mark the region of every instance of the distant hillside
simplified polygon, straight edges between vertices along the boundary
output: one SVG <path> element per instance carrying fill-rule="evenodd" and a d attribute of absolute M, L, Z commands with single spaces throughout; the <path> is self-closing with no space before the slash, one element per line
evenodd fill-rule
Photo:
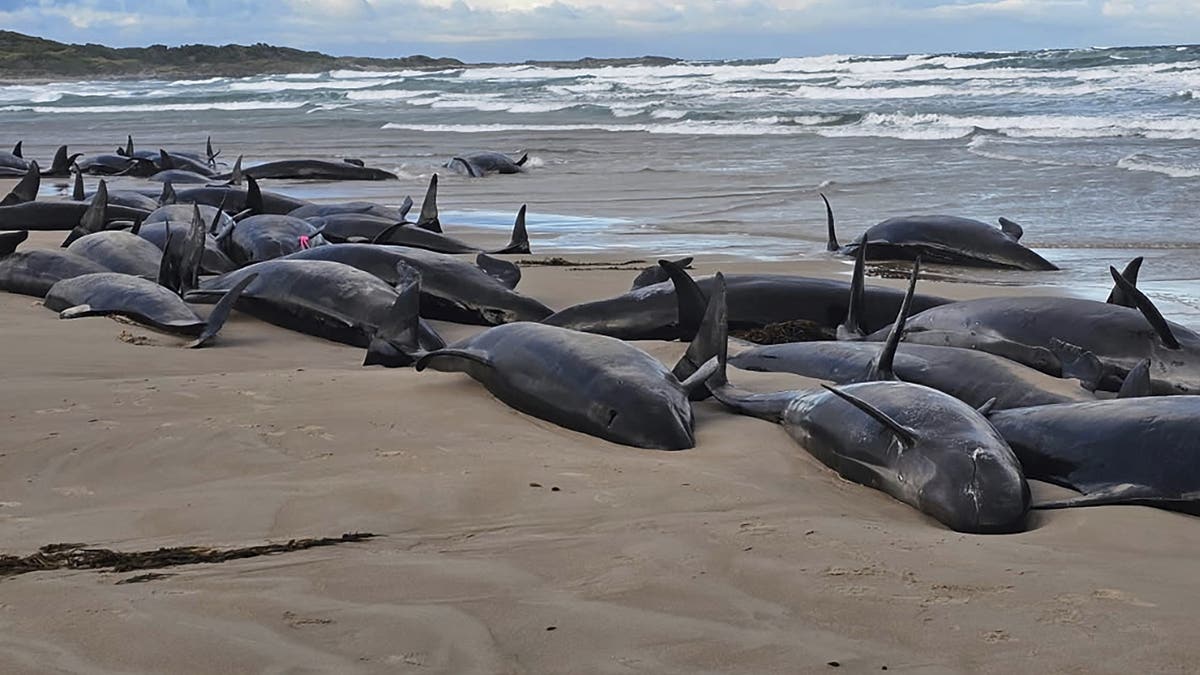
<path fill-rule="evenodd" d="M 381 70 L 455 67 L 463 65 L 460 60 L 449 58 L 433 58 L 421 55 L 389 59 L 357 57 L 336 57 L 317 52 L 265 45 L 188 45 L 177 47 L 158 45 L 142 48 L 115 48 L 94 44 L 78 45 L 66 44 L 10 31 L 0 31 L 0 80 L 31 79 L 160 77 L 182 79 L 220 76 L 235 77 L 269 73 L 307 73 L 338 69 Z"/>

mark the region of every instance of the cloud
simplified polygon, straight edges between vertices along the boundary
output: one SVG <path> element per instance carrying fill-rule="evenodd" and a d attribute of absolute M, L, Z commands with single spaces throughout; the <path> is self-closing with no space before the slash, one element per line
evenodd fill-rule
<path fill-rule="evenodd" d="M 55 39 L 120 45 L 250 42 L 265 42 L 345 54 L 400 55 L 417 52 L 508 60 L 659 53 L 699 58 L 798 55 L 826 52 L 855 53 L 955 51 L 1109 44 L 1182 42 L 1200 34 L 1200 12 L 1194 11 L 1195 0 L 723 0 L 696 2 L 677 0 L 276 0 L 0 0 L 0 26 Z"/>

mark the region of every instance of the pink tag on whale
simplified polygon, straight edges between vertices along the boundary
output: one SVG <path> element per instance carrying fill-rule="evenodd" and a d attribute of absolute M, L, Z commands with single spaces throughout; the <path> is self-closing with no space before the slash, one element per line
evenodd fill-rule
<path fill-rule="evenodd" d="M 310 239 L 307 235 L 303 235 L 299 237 L 299 244 L 302 250 L 310 249 Z"/>

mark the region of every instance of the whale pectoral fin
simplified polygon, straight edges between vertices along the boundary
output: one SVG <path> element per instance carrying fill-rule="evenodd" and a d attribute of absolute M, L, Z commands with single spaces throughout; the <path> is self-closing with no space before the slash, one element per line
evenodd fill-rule
<path fill-rule="evenodd" d="M 1143 256 L 1138 256 L 1129 262 L 1121 273 L 1121 276 L 1132 285 L 1136 287 L 1140 268 L 1144 260 Z M 1134 301 L 1125 292 L 1121 290 L 1120 286 L 1115 284 L 1106 301 L 1109 304 L 1113 304 L 1131 308 L 1136 308 Z"/>
<path fill-rule="evenodd" d="M 30 162 L 29 167 L 26 173 L 11 191 L 0 202 L 0 206 L 7 206 L 35 201 L 38 192 L 40 188 L 40 171 L 35 162 Z"/>
<path fill-rule="evenodd" d="M 1123 398 L 1146 397 L 1151 395 L 1151 386 L 1149 370 L 1150 366 L 1150 359 L 1143 359 L 1127 374 L 1118 392 L 1117 398 Z"/>
<path fill-rule="evenodd" d="M 244 277 L 219 300 L 208 316 L 204 330 L 197 339 L 184 346 L 188 348 L 196 348 L 204 346 L 219 332 L 228 318 L 237 300 L 245 289 L 258 277 L 258 273 L 251 273 Z"/>
<path fill-rule="evenodd" d="M 493 257 L 481 252 L 476 256 L 476 266 L 490 277 L 497 280 L 504 286 L 510 289 L 515 289 L 521 278 L 521 272 L 519 267 L 511 262 Z"/>
<path fill-rule="evenodd" d="M 1118 484 L 1108 486 L 1077 496 L 1048 501 L 1032 505 L 1033 509 L 1055 509 L 1124 504 L 1150 506 L 1194 513 L 1200 506 L 1200 492 L 1185 493 L 1175 496 L 1157 494 L 1154 489 L 1148 486 L 1129 484 Z"/>
<path fill-rule="evenodd" d="M 688 388 L 689 399 L 695 401 L 703 400 L 709 396 L 713 389 L 726 384 L 726 366 L 728 359 L 728 340 L 727 291 L 725 278 L 719 271 L 714 278 L 711 293 L 688 349 L 671 370 L 680 381 L 690 381 L 696 371 L 707 366 L 714 357 L 718 359 L 718 367 L 705 381 L 706 387 Z M 693 292 L 700 300 L 704 299 L 700 290 L 686 274 L 676 266 L 675 270 L 683 277 L 679 280 L 693 286 Z"/>
<path fill-rule="evenodd" d="M 702 392 L 706 395 L 708 394 L 707 387 L 708 380 L 718 373 L 721 367 L 719 356 L 713 356 L 698 369 L 684 380 L 679 383 L 690 400 L 694 392 Z"/>
<path fill-rule="evenodd" d="M 877 358 L 871 367 L 869 377 L 874 380 L 897 380 L 893 368 L 895 355 L 904 332 L 905 325 L 910 311 L 921 266 L 921 258 L 919 254 L 914 261 L 906 294 L 901 304 L 896 321 L 893 324 L 886 341 Z"/>
<path fill-rule="evenodd" d="M 1050 341 L 1051 352 L 1059 359 L 1063 377 L 1078 379 L 1084 388 L 1093 391 L 1102 383 L 1106 369 L 1100 360 L 1093 353 L 1078 346 L 1053 337 Z"/>
<path fill-rule="evenodd" d="M 976 409 L 979 414 L 986 417 L 992 412 L 997 402 L 996 397 L 992 397 Z"/>
<path fill-rule="evenodd" d="M 360 167 L 360 168 L 365 167 L 365 163 L 363 160 L 355 158 L 343 158 L 343 162 L 350 165 Z"/>
<path fill-rule="evenodd" d="M 521 158 L 514 163 L 517 167 L 522 167 L 528 162 L 529 156 L 527 152 L 521 156 Z"/>
<path fill-rule="evenodd" d="M 25 230 L 20 231 L 0 233 L 0 259 L 12 254 L 20 244 L 24 242 L 29 236 L 29 232 Z"/>
<path fill-rule="evenodd" d="M 680 333 L 680 339 L 686 341 L 693 341 L 704 320 L 709 300 L 697 284 L 678 263 L 667 260 L 659 260 L 658 264 L 668 275 L 674 286 L 677 303 L 677 323 Z"/>
<path fill-rule="evenodd" d="M 1000 216 L 999 221 L 1001 230 L 1015 241 L 1018 241 L 1023 235 L 1023 228 L 1017 223 L 1009 219 Z"/>
<path fill-rule="evenodd" d="M 1143 315 L 1158 335 L 1165 346 L 1170 349 L 1180 349 L 1181 345 L 1176 338 L 1167 322 L 1150 299 L 1132 284 L 1114 268 L 1110 266 L 1110 273 L 1120 290 L 1132 301 L 1134 305 Z"/>
<path fill-rule="evenodd" d="M 81 304 L 62 310 L 59 314 L 59 319 L 68 319 L 100 315 L 104 313 L 94 309 L 89 305 L 85 304 Z"/>
<path fill-rule="evenodd" d="M 853 405 L 879 422 L 892 433 L 907 447 L 912 447 L 918 439 L 915 431 L 901 424 L 871 404 L 855 396 L 830 385 L 822 384 L 823 388 Z"/>
<path fill-rule="evenodd" d="M 472 369 L 481 367 L 492 370 L 495 366 L 487 353 L 480 350 L 459 348 L 446 348 L 427 353 L 421 357 L 414 363 L 416 371 L 422 371 L 429 368 L 443 372 L 463 372 L 470 373 Z"/>
<path fill-rule="evenodd" d="M 414 202 L 411 196 L 406 196 L 398 210 L 401 220 L 404 220 L 413 207 Z"/>

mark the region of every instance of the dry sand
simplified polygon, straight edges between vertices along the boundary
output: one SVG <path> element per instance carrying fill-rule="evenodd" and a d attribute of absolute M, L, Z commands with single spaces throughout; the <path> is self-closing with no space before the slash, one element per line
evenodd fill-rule
<path fill-rule="evenodd" d="M 777 425 L 725 413 L 710 401 L 697 406 L 697 448 L 675 453 L 626 448 L 557 427 L 509 409 L 464 375 L 360 367 L 363 351 L 297 334 L 236 314 L 212 349 L 178 349 L 183 341 L 104 317 L 63 321 L 28 297 L 0 293 L 4 431 L 0 445 L 0 540 L 4 554 L 27 554 L 48 543 L 79 542 L 129 551 L 183 545 L 242 546 L 363 530 L 384 536 L 364 542 L 225 563 L 157 569 L 171 576 L 143 583 L 116 584 L 138 573 L 41 572 L 0 580 L 0 668 L 2 672 L 772 673 L 835 672 L 1187 672 L 1195 668 L 1195 561 L 1200 548 L 1200 522 L 1191 517 L 1140 507 L 1106 507 L 1036 514 L 1027 533 L 1005 536 L 962 536 L 879 492 L 843 481 L 806 454 Z M 634 272 L 527 267 L 520 288 L 556 307 L 622 292 Z M 829 261 L 763 265 L 702 259 L 696 271 L 762 269 L 843 275 L 849 267 Z M 928 284 L 924 291 L 962 296 L 997 290 Z M 669 363 L 683 350 L 676 343 L 642 344 Z M 797 385 L 797 379 L 776 376 L 755 382 L 762 387 Z M 446 327 L 456 337 L 475 329 Z"/>

